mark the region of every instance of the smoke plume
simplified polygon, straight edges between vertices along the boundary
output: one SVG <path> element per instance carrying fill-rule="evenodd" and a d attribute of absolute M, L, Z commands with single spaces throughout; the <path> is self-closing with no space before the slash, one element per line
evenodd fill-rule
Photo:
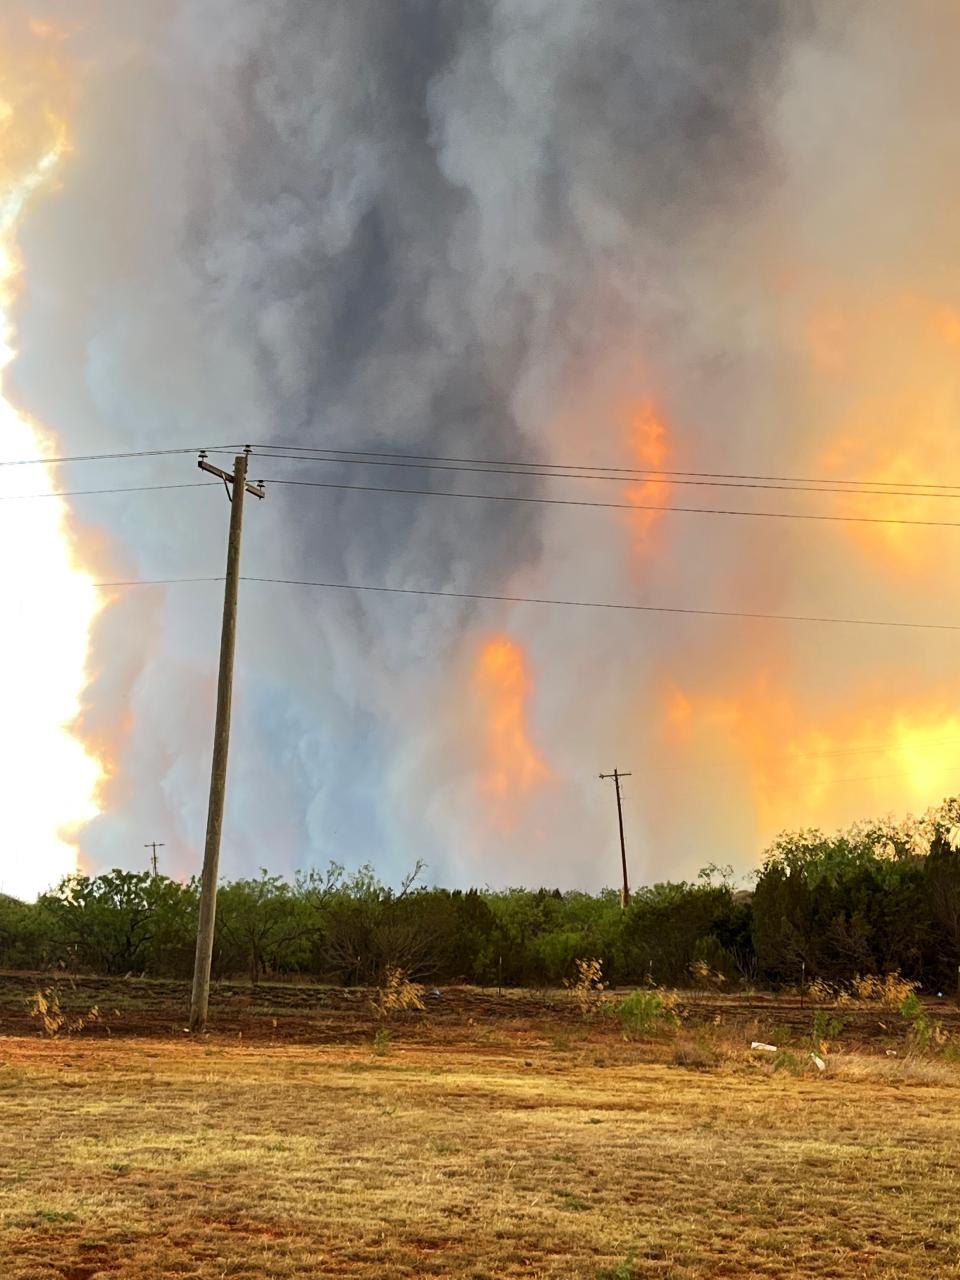
<path fill-rule="evenodd" d="M 951 58 L 960 19 L 946 0 L 841 5 L 768 0 L 284 0 L 38 0 L 30 6 L 82 77 L 59 191 L 35 207 L 22 239 L 26 275 L 16 393 L 69 453 L 252 442 L 475 458 L 917 482 L 948 476 L 957 400 L 960 293 L 952 252 L 958 96 Z M 751 866 L 776 829 L 937 802 L 960 755 L 957 680 L 945 638 L 932 634 L 366 594 L 244 584 L 223 872 L 372 860 L 389 879 L 423 856 L 439 882 L 600 884 L 617 880 L 616 813 L 599 771 L 629 770 L 624 812 L 635 879 L 690 875 L 708 860 Z M 268 485 L 280 478 L 665 505 L 937 518 L 950 503 L 610 482 L 541 481 L 257 459 L 269 497 L 247 508 L 243 567 L 247 575 L 502 595 L 622 601 L 722 610 L 936 620 L 950 613 L 943 566 L 953 531 L 628 510 L 608 511 Z M 95 743 L 110 775 L 81 844 L 87 865 L 138 864 L 144 840 L 164 840 L 168 870 L 187 875 L 199 867 L 212 727 L 221 588 L 207 583 L 111 592 L 94 635 L 81 736 Z M 227 501 L 212 488 L 76 499 L 73 519 L 89 563 L 112 578 L 203 576 L 223 572 Z M 64 489 L 194 480 L 188 456 L 62 470 Z"/>

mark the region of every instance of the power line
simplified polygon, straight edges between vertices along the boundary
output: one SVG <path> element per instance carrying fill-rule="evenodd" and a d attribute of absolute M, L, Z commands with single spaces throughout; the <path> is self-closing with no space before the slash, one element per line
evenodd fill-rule
<path fill-rule="evenodd" d="M 928 482 L 911 482 L 913 489 L 903 488 L 904 482 L 768 475 L 747 473 L 720 473 L 641 467 L 620 467 L 589 464 L 563 464 L 454 457 L 441 455 L 426 455 L 277 444 L 253 446 L 257 450 L 270 450 L 259 455 L 301 461 L 337 462 L 376 465 L 376 459 L 395 459 L 396 465 L 419 462 L 456 465 L 447 469 L 465 469 L 458 464 L 485 468 L 522 468 L 522 471 L 506 473 L 540 476 L 544 478 L 631 478 L 639 480 L 663 477 L 663 483 L 684 483 L 686 478 L 699 480 L 775 482 L 769 486 L 765 483 L 754 485 L 743 484 L 735 487 L 778 487 L 782 485 L 793 491 L 849 493 L 850 488 L 836 489 L 820 487 L 834 485 L 855 486 L 868 493 L 889 494 L 893 496 L 960 496 L 960 486 Z M 304 453 L 334 455 L 329 457 L 303 458 Z M 298 451 L 296 456 L 276 451 L 291 448 Z M 916 490 L 953 491 L 948 493 L 921 493 Z M 799 485 L 818 486 L 810 490 L 796 489 Z M 392 465 L 386 460 L 379 465 Z"/>
<path fill-rule="evenodd" d="M 890 517 L 848 516 L 820 513 L 786 512 L 778 511 L 708 508 L 676 505 L 549 498 L 525 495 L 484 494 L 399 487 L 362 485 L 339 482 L 302 481 L 270 477 L 264 483 L 286 486 L 432 497 L 621 510 L 633 512 L 648 511 L 664 513 L 675 513 L 813 521 L 818 522 L 917 526 L 933 528 L 960 528 L 960 521 L 943 521 Z"/>
<path fill-rule="evenodd" d="M 209 453 L 228 452 L 240 446 L 218 445 L 216 446 L 186 447 L 93 454 L 52 457 L 39 457 L 11 460 L 0 460 L 0 466 L 55 465 L 84 462 L 101 462 L 137 458 L 196 454 L 204 450 Z"/>
<path fill-rule="evenodd" d="M 556 480 L 592 480 L 622 484 L 626 482 L 671 486 L 686 485 L 740 489 L 851 496 L 960 498 L 960 492 L 923 492 L 901 489 L 884 490 L 866 489 L 844 489 L 806 486 L 799 484 L 776 484 L 688 479 L 668 479 L 659 473 L 636 470 L 615 475 L 586 472 L 533 470 L 495 466 L 451 465 L 445 462 L 420 462 L 375 460 L 360 458 L 301 457 L 290 454 L 257 454 L 256 457 L 343 466 L 384 467 L 444 472 L 516 476 Z"/>
<path fill-rule="evenodd" d="M 433 469 L 462 471 L 477 468 L 480 473 L 525 475 L 537 478 L 576 479 L 631 479 L 639 482 L 671 484 L 709 483 L 724 487 L 775 489 L 780 491 L 843 494 L 856 493 L 912 497 L 960 497 L 960 486 L 929 482 L 912 482 L 912 488 L 903 488 L 902 482 L 814 477 L 792 477 L 772 474 L 708 472 L 586 464 L 566 464 L 469 458 L 440 455 L 421 455 L 369 450 L 348 450 L 287 444 L 261 444 L 254 447 L 261 457 L 358 465 L 413 466 L 417 469 Z M 240 447 L 236 443 L 19 459 L 0 459 L 0 466 L 56 465 L 85 462 L 103 462 L 139 458 L 185 455 L 200 453 L 231 453 Z M 296 454 L 286 454 L 279 450 L 296 450 Z M 303 454 L 330 455 L 304 458 Z"/>
<path fill-rule="evenodd" d="M 67 498 L 86 496 L 191 489 L 203 487 L 220 487 L 214 482 L 201 481 L 137 486 L 127 486 L 84 490 L 62 491 L 53 491 L 29 494 L 0 495 L 0 501 L 26 501 L 38 499 Z"/>
<path fill-rule="evenodd" d="M 487 494 L 402 487 L 362 485 L 339 482 L 299 481 L 271 476 L 266 482 L 273 485 L 414 496 L 617 510 L 632 512 L 649 511 L 667 514 L 673 513 L 812 521 L 817 522 L 889 525 L 931 528 L 960 528 L 960 521 L 942 521 L 892 517 L 847 516 L 818 513 L 743 510 L 626 502 L 611 502 L 518 495 Z M 83 490 L 61 490 L 30 494 L 0 495 L 0 502 L 167 491 L 217 487 L 211 482 L 200 481 L 138 486 L 121 486 Z"/>
<path fill-rule="evenodd" d="M 201 583 L 224 583 L 224 575 L 210 575 L 212 576 L 178 577 L 94 582 L 90 585 L 97 589 L 113 589 Z"/>
<path fill-rule="evenodd" d="M 960 624 L 933 623 L 807 615 L 789 615 L 727 610 L 717 610 L 686 607 L 504 595 L 489 593 L 474 593 L 414 588 L 405 588 L 265 577 L 243 576 L 241 581 L 301 586 L 323 589 L 498 602 L 534 604 L 564 607 L 601 609 L 619 611 L 772 621 L 777 621 L 954 632 L 960 631 Z"/>
<path fill-rule="evenodd" d="M 522 596 L 488 593 L 472 593 L 419 588 L 405 588 L 259 576 L 242 575 L 240 581 L 267 584 L 299 586 L 321 589 L 524 604 L 701 617 L 706 617 L 930 631 L 960 632 L 960 624 L 918 622 L 894 620 L 853 618 L 825 615 L 794 615 L 674 606 Z M 90 585 L 98 589 L 117 589 L 180 584 L 224 582 L 223 575 L 95 582 Z"/>
<path fill-rule="evenodd" d="M 617 510 L 632 512 L 649 511 L 667 514 L 673 513 L 812 521 L 816 522 L 890 525 L 932 528 L 960 528 L 960 521 L 941 521 L 891 517 L 847 516 L 818 513 L 743 510 L 626 502 L 622 503 L 572 499 L 549 498 L 526 495 L 504 495 L 386 486 L 359 485 L 342 482 L 314 482 L 272 477 L 265 482 L 273 485 L 429 497 Z M 0 501 L 22 501 L 192 489 L 211 486 L 213 482 L 200 481 L 138 486 L 118 486 L 99 489 L 77 490 L 61 490 L 30 494 L 0 495 Z"/>

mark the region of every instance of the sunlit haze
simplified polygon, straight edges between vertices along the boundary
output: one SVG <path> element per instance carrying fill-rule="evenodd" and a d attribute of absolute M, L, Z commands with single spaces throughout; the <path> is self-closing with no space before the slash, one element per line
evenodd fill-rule
<path fill-rule="evenodd" d="M 0 865 L 0 892 L 29 898 L 77 868 L 77 829 L 98 812 L 94 797 L 100 767 L 69 729 L 80 709 L 92 619 L 97 611 L 96 593 L 89 578 L 77 564 L 70 545 L 65 504 L 53 497 L 54 482 L 51 470 L 39 465 L 0 466 L 0 576 L 5 602 L 5 622 L 0 634 L 0 705 L 3 709 L 0 737 L 0 775 L 3 779 L 4 856 Z M 11 314 L 19 280 L 15 235 L 29 200 L 51 182 L 60 151 L 56 148 L 36 156 L 32 170 L 0 174 L 0 463 L 26 462 L 49 454 L 50 440 L 3 397 L 3 372 L 15 357 L 15 333 Z M 4 131 L 15 127 L 16 106 L 0 102 Z"/>

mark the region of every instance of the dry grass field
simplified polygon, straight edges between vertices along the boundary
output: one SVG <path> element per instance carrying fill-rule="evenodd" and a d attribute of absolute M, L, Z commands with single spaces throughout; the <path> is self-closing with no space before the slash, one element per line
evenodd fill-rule
<path fill-rule="evenodd" d="M 960 1067 L 948 1062 L 845 1051 L 828 1055 L 828 1071 L 777 1069 L 724 1032 L 680 1033 L 628 1044 L 612 1030 L 525 1015 L 507 1019 L 399 1020 L 388 1035 L 355 1021 L 341 1043 L 215 1035 L 204 1039 L 84 1035 L 48 1040 L 0 1025 L 0 1275 L 5 1280 L 157 1280 L 161 1277 L 454 1277 L 674 1277 L 851 1277 L 923 1280 L 960 1275 Z"/>

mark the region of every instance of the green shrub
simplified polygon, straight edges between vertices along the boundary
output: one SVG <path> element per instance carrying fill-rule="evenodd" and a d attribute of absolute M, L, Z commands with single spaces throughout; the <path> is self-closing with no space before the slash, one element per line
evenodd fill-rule
<path fill-rule="evenodd" d="M 597 1280 L 631 1280 L 635 1273 L 634 1266 L 636 1255 L 636 1249 L 630 1249 L 621 1261 L 613 1267 L 600 1270 L 597 1274 Z"/>
<path fill-rule="evenodd" d="M 819 1009 L 814 1014 L 812 1030 L 810 1039 L 812 1050 L 819 1054 L 827 1053 L 831 1043 L 836 1041 L 841 1035 L 845 1025 L 845 1021 L 842 1017 L 830 1016 L 825 1010 Z"/>
<path fill-rule="evenodd" d="M 914 991 L 901 1002 L 900 1013 L 910 1024 L 907 1035 L 909 1050 L 922 1054 L 937 1050 L 944 1051 L 950 1046 L 950 1036 L 943 1028 L 940 1022 L 931 1018 L 924 1009 L 922 1003 Z"/>
<path fill-rule="evenodd" d="M 902 1016 L 907 1019 L 913 1021 L 922 1011 L 922 1005 L 920 1000 L 915 991 L 913 991 L 904 998 L 900 1003 L 899 1010 Z"/>
<path fill-rule="evenodd" d="M 624 1038 L 631 1039 L 676 1027 L 680 1023 L 676 1011 L 676 998 L 658 990 L 646 990 L 638 989 L 612 1006 L 612 1012 L 618 1021 Z"/>
<path fill-rule="evenodd" d="M 793 1053 L 788 1050 L 784 1049 L 779 1051 L 773 1059 L 772 1066 L 774 1071 L 787 1071 L 794 1075 L 798 1076 L 803 1073 L 804 1063 Z"/>

